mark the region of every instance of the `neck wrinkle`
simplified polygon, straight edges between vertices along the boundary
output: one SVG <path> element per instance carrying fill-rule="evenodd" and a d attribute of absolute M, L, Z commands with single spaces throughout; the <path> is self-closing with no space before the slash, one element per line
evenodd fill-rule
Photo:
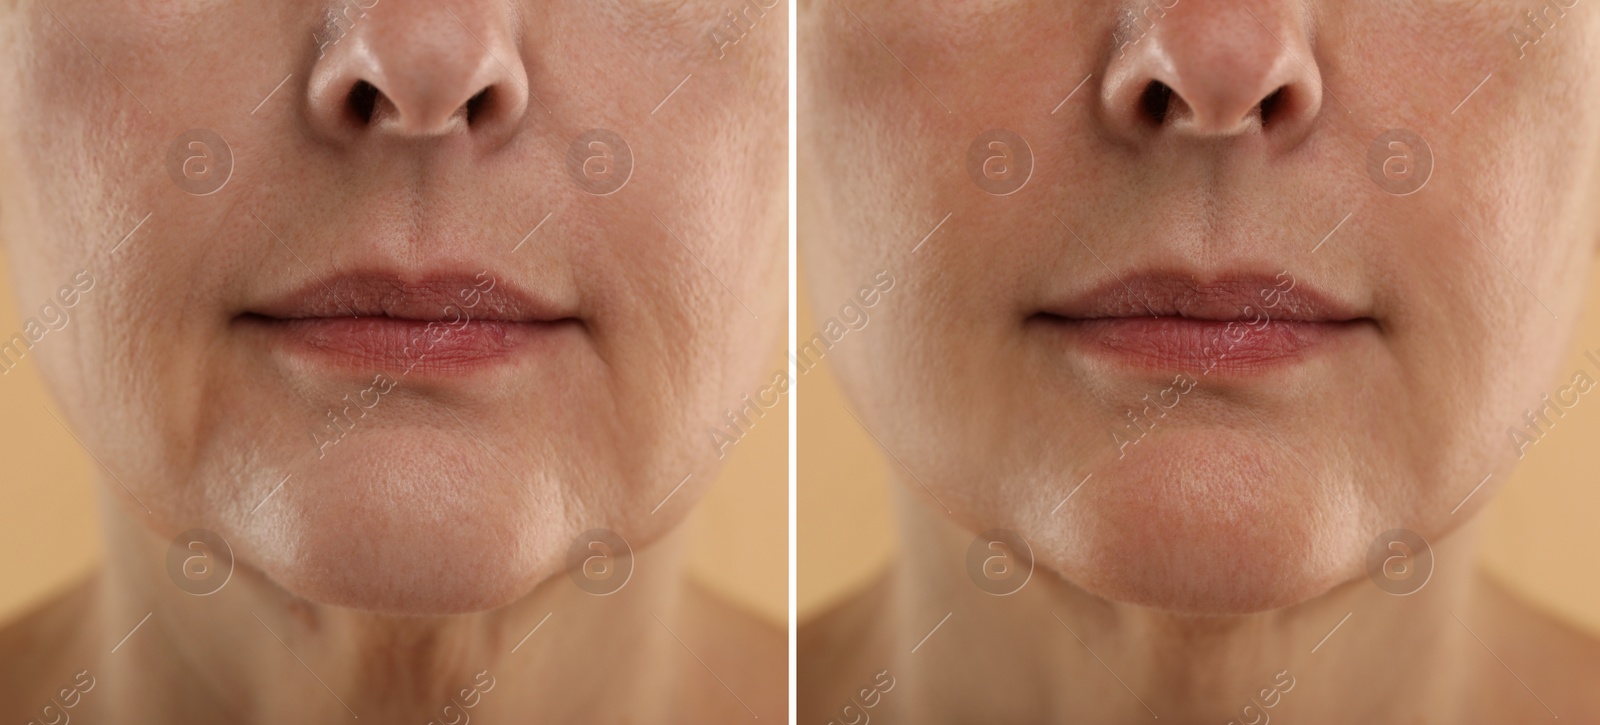
<path fill-rule="evenodd" d="M 673 706 L 675 668 L 667 667 L 669 635 L 655 617 L 670 625 L 678 620 L 683 591 L 681 527 L 646 549 L 635 550 L 635 572 L 624 588 L 608 596 L 592 596 L 571 585 L 559 569 L 522 598 L 497 610 L 452 616 L 395 615 L 319 605 L 295 597 L 240 561 L 224 589 L 203 598 L 187 594 L 169 582 L 165 564 L 167 544 L 108 496 L 100 496 L 107 552 L 98 605 L 109 651 L 147 612 L 152 616 L 113 654 L 102 655 L 96 674 L 106 691 L 100 702 L 103 720 L 120 724 L 186 722 L 445 722 L 456 717 L 441 711 L 453 702 L 464 706 L 460 691 L 494 678 L 465 716 L 505 721 L 641 721 Z"/>
<path fill-rule="evenodd" d="M 1469 636 L 1455 618 L 1473 622 L 1473 593 L 1479 582 L 1476 561 L 1477 527 L 1470 523 L 1430 544 L 1436 561 L 1432 577 L 1422 589 L 1405 597 L 1384 593 L 1363 573 L 1318 597 L 1287 608 L 1242 615 L 1185 614 L 1101 599 L 1037 563 L 1031 581 L 1015 594 L 999 597 L 982 592 L 968 580 L 963 562 L 973 535 L 899 485 L 894 487 L 904 555 L 894 573 L 884 616 L 898 622 L 893 660 L 907 691 L 897 702 L 896 717 L 918 722 L 1247 722 L 1261 716 L 1240 713 L 1286 677 L 1294 678 L 1265 716 L 1325 722 L 1402 721 L 1411 714 L 1447 721 L 1461 705 L 1460 686 L 1468 677 Z M 946 613 L 951 617 L 922 642 Z"/>

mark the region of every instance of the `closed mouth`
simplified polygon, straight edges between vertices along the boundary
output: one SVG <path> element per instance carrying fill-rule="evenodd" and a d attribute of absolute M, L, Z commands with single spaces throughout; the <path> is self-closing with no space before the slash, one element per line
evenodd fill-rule
<path fill-rule="evenodd" d="M 1149 274 L 1109 282 L 1091 291 L 1046 307 L 1030 317 L 1030 321 L 1063 333 L 1088 352 L 1110 356 L 1138 366 L 1206 373 L 1219 372 L 1241 373 L 1258 371 L 1300 358 L 1321 342 L 1376 324 L 1352 305 L 1320 292 L 1284 273 L 1274 276 L 1240 274 L 1209 282 L 1197 282 L 1191 275 Z"/>
<path fill-rule="evenodd" d="M 557 331 L 582 326 L 580 319 L 549 301 L 523 291 L 485 272 L 477 275 L 442 274 L 409 280 L 396 275 L 356 274 L 311 281 L 297 289 L 244 310 L 234 319 L 238 326 L 264 334 L 297 355 L 333 361 L 336 365 L 403 374 L 460 372 L 485 362 L 510 358 L 511 354 Z"/>

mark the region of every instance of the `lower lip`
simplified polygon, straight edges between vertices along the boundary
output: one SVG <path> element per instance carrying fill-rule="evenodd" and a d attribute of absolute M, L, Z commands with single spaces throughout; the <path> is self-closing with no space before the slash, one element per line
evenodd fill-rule
<path fill-rule="evenodd" d="M 457 372 L 505 361 L 540 337 L 565 324 L 561 322 L 521 322 L 488 320 L 426 321 L 376 317 L 352 318 L 317 318 L 284 320 L 248 316 L 245 323 L 262 329 L 296 352 L 349 366 L 408 374 Z"/>
<path fill-rule="evenodd" d="M 1316 347 L 1354 328 L 1359 322 L 1320 322 L 1267 320 L 1253 325 L 1243 321 L 1223 321 L 1168 317 L 1074 319 L 1046 316 L 1046 320 L 1054 327 L 1062 330 L 1092 351 L 1143 367 L 1206 373 L 1220 372 L 1245 373 L 1263 370 L 1303 359 Z"/>

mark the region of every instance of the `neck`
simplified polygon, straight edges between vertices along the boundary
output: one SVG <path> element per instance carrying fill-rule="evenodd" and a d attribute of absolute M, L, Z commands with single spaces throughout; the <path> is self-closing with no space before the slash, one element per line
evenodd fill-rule
<path fill-rule="evenodd" d="M 1329 722 L 1459 720 L 1450 716 L 1461 700 L 1451 689 L 1468 675 L 1461 664 L 1469 641 L 1461 624 L 1473 621 L 1475 529 L 1469 525 L 1431 545 L 1435 562 L 1432 577 L 1422 589 L 1405 597 L 1387 594 L 1362 575 L 1314 599 L 1287 608 L 1246 615 L 1182 614 L 1099 599 L 1038 564 L 1029 583 L 1009 597 L 988 595 L 970 582 L 964 562 L 973 536 L 897 487 L 904 551 L 914 552 L 895 575 L 887 615 L 898 621 L 894 676 L 907 690 L 884 696 L 907 708 L 905 720 L 920 722 L 1028 721 L 1075 722 L 1263 722 L 1277 716 Z"/>
<path fill-rule="evenodd" d="M 108 549 L 100 607 L 108 654 L 103 659 L 106 716 L 119 723 L 220 722 L 463 722 L 470 716 L 492 721 L 640 721 L 673 706 L 669 695 L 677 689 L 663 661 L 671 641 L 667 629 L 679 616 L 681 535 L 675 533 L 635 555 L 634 574 L 623 589 L 603 598 L 579 591 L 561 570 L 513 604 L 493 611 L 451 616 L 405 616 L 322 606 L 297 598 L 240 561 L 222 590 L 200 597 L 179 590 L 166 572 L 167 543 L 113 502 L 102 505 Z"/>

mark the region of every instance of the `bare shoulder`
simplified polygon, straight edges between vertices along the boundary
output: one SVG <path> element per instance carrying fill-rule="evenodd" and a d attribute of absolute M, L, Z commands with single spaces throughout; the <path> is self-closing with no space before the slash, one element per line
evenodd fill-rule
<path fill-rule="evenodd" d="M 1594 685 L 1600 681 L 1600 637 L 1541 609 L 1489 577 L 1482 577 L 1480 622 L 1474 623 L 1473 631 L 1481 648 L 1491 650 L 1481 657 L 1482 697 L 1492 698 L 1485 710 L 1516 717 L 1527 716 L 1543 718 L 1559 717 L 1560 722 L 1600 722 L 1600 689 Z"/>
<path fill-rule="evenodd" d="M 889 625 L 892 573 L 886 572 L 868 586 L 799 625 L 797 633 L 797 671 L 798 713 L 801 722 L 821 723 L 837 717 L 839 708 L 848 703 L 859 688 L 873 682 L 886 667 L 888 654 L 893 649 L 891 639 L 893 627 Z"/>
<path fill-rule="evenodd" d="M 697 584 L 691 584 L 685 603 L 688 614 L 683 630 L 673 634 L 702 661 L 709 672 L 689 672 L 687 681 L 700 683 L 690 701 L 691 710 L 707 715 L 696 720 L 710 722 L 731 722 L 751 719 L 752 712 L 762 721 L 785 722 L 788 717 L 788 641 L 786 628 L 768 620 Z"/>
<path fill-rule="evenodd" d="M 98 594 L 98 576 L 89 575 L 74 582 L 67 588 L 0 624 L 0 720 L 25 721 L 37 715 L 40 708 L 50 703 L 50 698 L 61 688 L 70 686 L 79 673 L 92 664 L 93 642 L 98 633 L 98 623 L 93 613 Z"/>

